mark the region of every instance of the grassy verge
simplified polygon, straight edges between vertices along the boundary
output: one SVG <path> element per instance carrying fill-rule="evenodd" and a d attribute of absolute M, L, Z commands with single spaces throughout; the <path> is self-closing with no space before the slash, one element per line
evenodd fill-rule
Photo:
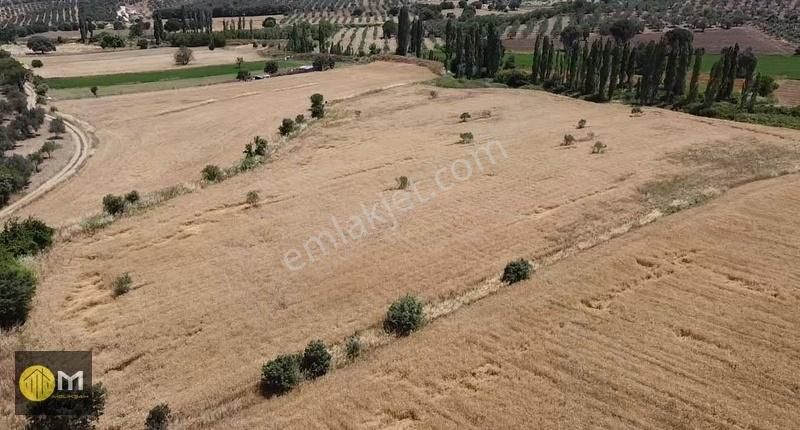
<path fill-rule="evenodd" d="M 101 88 L 120 85 L 126 85 L 167 81 L 204 78 L 216 76 L 226 76 L 235 77 L 237 70 L 235 64 L 222 64 L 216 65 L 194 67 L 190 66 L 166 70 L 102 75 L 55 78 L 45 79 L 50 89 L 88 88 L 95 86 Z M 243 68 L 252 72 L 262 72 L 265 61 L 257 61 L 245 62 Z M 304 62 L 276 60 L 279 66 L 279 70 L 284 70 L 305 64 Z"/>
<path fill-rule="evenodd" d="M 235 81 L 235 76 L 227 75 L 219 75 L 200 78 L 170 80 L 142 83 L 116 85 L 99 88 L 98 97 L 106 96 L 176 89 L 217 84 L 227 82 L 231 82 Z M 85 98 L 94 97 L 90 91 L 89 87 L 75 87 L 77 88 L 57 89 L 52 89 L 48 91 L 48 95 L 56 100 L 78 99 Z"/>

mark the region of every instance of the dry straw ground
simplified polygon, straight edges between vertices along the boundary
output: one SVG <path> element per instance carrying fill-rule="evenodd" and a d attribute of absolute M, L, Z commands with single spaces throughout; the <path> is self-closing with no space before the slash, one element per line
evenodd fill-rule
<path fill-rule="evenodd" d="M 105 52 L 93 52 L 38 55 L 28 55 L 18 58 L 23 62 L 29 65 L 35 59 L 39 59 L 44 63 L 44 67 L 37 69 L 36 73 L 45 78 L 56 77 L 66 77 L 154 71 L 185 67 L 224 64 L 235 64 L 236 58 L 241 56 L 247 61 L 259 60 L 264 58 L 257 50 L 248 45 L 221 48 L 211 51 L 204 48 L 193 49 L 194 59 L 189 66 L 175 66 L 174 54 L 177 48 L 156 48 L 144 50 L 126 50 Z"/>
<path fill-rule="evenodd" d="M 166 400 L 177 414 L 176 428 L 505 427 L 524 421 L 549 428 L 595 425 L 603 427 L 786 427 L 797 420 L 798 363 L 797 268 L 788 263 L 798 252 L 796 177 L 760 182 L 732 192 L 709 206 L 682 212 L 739 184 L 798 171 L 800 132 L 709 120 L 653 109 L 633 118 L 627 106 L 593 104 L 540 92 L 517 90 L 442 90 L 420 85 L 376 91 L 329 106 L 329 116 L 294 139 L 267 166 L 184 196 L 142 214 L 124 218 L 96 234 L 60 243 L 41 261 L 42 282 L 22 338 L 25 348 L 92 348 L 95 374 L 110 390 L 103 426 L 139 427 L 150 407 Z M 74 103 L 69 108 L 98 122 L 98 135 L 110 153 L 92 159 L 83 174 L 30 210 L 56 224 L 93 209 L 104 192 L 165 186 L 192 176 L 211 158 L 223 165 L 236 159 L 249 136 L 274 127 L 287 110 L 303 111 L 310 93 L 320 91 L 330 98 L 425 76 L 428 70 L 408 65 L 380 64 L 304 77 L 331 81 L 287 94 L 274 87 L 255 96 L 240 93 L 257 87 L 225 86 L 212 95 L 206 89 Z M 297 351 L 314 338 L 331 343 L 379 323 L 390 301 L 405 293 L 415 293 L 440 308 L 496 280 L 507 261 L 521 257 L 537 261 L 541 272 L 529 283 L 506 289 L 434 322 L 420 333 L 371 353 L 362 361 L 280 399 L 265 400 L 256 393 L 260 364 L 279 353 Z M 300 271 L 289 271 L 281 261 L 286 252 L 331 226 L 331 216 L 343 221 L 391 195 L 397 176 L 407 176 L 429 200 L 398 216 L 396 228 L 379 222 L 365 237 L 333 249 Z M 487 141 L 500 141 L 508 156 L 478 166 L 472 153 Z M 458 160 L 472 160 L 472 173 L 461 183 L 446 171 L 440 177 L 450 190 L 435 187 L 434 176 Z M 133 291 L 114 300 L 107 289 L 112 278 L 126 271 L 134 278 Z M 565 133 L 574 133 L 580 142 L 568 149 L 559 146 Z M 257 208 L 244 203 L 250 189 L 262 196 Z M 609 145 L 605 154 L 589 153 L 596 139 Z M 124 107 L 131 111 L 123 120 L 104 112 Z M 457 144 L 463 132 L 473 132 L 476 144 Z M 261 85 L 300 86 L 283 78 Z M 580 118 L 588 119 L 588 129 L 574 130 Z M 460 123 L 461 112 L 471 112 L 472 120 Z M 681 212 L 648 225 L 661 214 Z M 5 355 L 0 370 L 10 372 Z"/>

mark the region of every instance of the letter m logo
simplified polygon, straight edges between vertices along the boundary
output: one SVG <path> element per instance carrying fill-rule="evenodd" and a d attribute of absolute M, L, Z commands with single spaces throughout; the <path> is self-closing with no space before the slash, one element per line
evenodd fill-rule
<path fill-rule="evenodd" d="M 70 391 L 74 390 L 81 391 L 83 390 L 83 371 L 77 371 L 74 375 L 70 376 L 65 373 L 61 371 L 57 372 L 58 387 L 58 391 L 67 390 L 65 391 Z M 73 389 L 73 382 L 77 380 L 77 387 Z M 66 388 L 62 385 L 66 382 Z"/>

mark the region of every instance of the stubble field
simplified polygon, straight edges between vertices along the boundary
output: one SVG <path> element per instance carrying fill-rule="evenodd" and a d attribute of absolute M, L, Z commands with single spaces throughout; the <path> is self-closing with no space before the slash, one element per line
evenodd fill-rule
<path fill-rule="evenodd" d="M 609 428 L 732 425 L 765 422 L 778 426 L 796 421 L 798 376 L 790 371 L 797 349 L 797 272 L 785 259 L 797 254 L 795 176 L 767 180 L 730 192 L 708 206 L 681 212 L 742 184 L 794 172 L 800 168 L 799 132 L 704 119 L 651 108 L 635 118 L 625 106 L 593 104 L 540 92 L 517 90 L 446 90 L 416 85 L 375 91 L 329 105 L 328 117 L 289 141 L 266 166 L 175 199 L 139 215 L 123 218 L 93 235 L 70 237 L 41 260 L 42 279 L 24 338 L 28 348 L 93 349 L 95 377 L 110 390 L 103 426 L 139 427 L 151 406 L 166 401 L 176 413 L 176 428 L 445 427 L 538 423 L 545 428 L 592 423 Z M 74 102 L 61 109 L 92 120 L 101 144 L 81 175 L 25 210 L 58 225 L 98 207 L 103 193 L 152 188 L 195 177 L 204 163 L 232 164 L 251 135 L 269 133 L 288 112 L 303 112 L 313 91 L 335 99 L 425 78 L 430 72 L 414 65 L 380 64 L 255 84 L 147 95 Z M 389 303 L 404 293 L 416 293 L 443 317 L 419 333 L 368 354 L 364 360 L 278 399 L 265 399 L 256 394 L 260 364 L 278 354 L 298 351 L 313 338 L 333 343 L 379 324 Z M 521 257 L 535 261 L 541 270 L 532 281 L 505 290 L 496 281 L 506 262 Z M 125 271 L 135 280 L 132 292 L 113 300 L 107 285 Z M 415 187 L 401 192 L 394 189 L 397 176 L 407 176 Z M 461 298 L 474 294 L 495 294 L 467 308 Z M 244 203 L 250 189 L 262 196 L 257 208 Z M 780 211 L 758 210 L 765 201 L 783 201 Z M 565 132 L 580 140 L 574 147 L 560 147 Z M 589 153 L 598 139 L 609 146 L 604 154 Z M 474 133 L 474 144 L 457 143 L 463 132 Z M 347 237 L 336 232 L 336 223 L 349 225 Z M 588 129 L 574 129 L 580 118 L 588 120 Z M 125 105 L 125 119 L 110 115 Z M 468 123 L 458 121 L 462 111 L 472 114 Z M 378 207 L 378 218 L 364 215 Z"/>

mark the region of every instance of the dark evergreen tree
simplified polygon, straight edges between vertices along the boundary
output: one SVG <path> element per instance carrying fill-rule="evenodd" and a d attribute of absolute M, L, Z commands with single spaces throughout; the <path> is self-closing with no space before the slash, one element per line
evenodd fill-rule
<path fill-rule="evenodd" d="M 410 27 L 410 20 L 407 6 L 402 6 L 399 12 L 398 19 L 398 26 L 397 45 L 396 54 L 405 56 L 408 51 L 411 28 Z"/>
<path fill-rule="evenodd" d="M 694 52 L 694 63 L 691 77 L 690 81 L 689 92 L 685 102 L 690 103 L 694 103 L 698 95 L 699 91 L 699 76 L 702 64 L 702 58 L 704 54 L 704 50 L 701 48 L 697 48 Z"/>

